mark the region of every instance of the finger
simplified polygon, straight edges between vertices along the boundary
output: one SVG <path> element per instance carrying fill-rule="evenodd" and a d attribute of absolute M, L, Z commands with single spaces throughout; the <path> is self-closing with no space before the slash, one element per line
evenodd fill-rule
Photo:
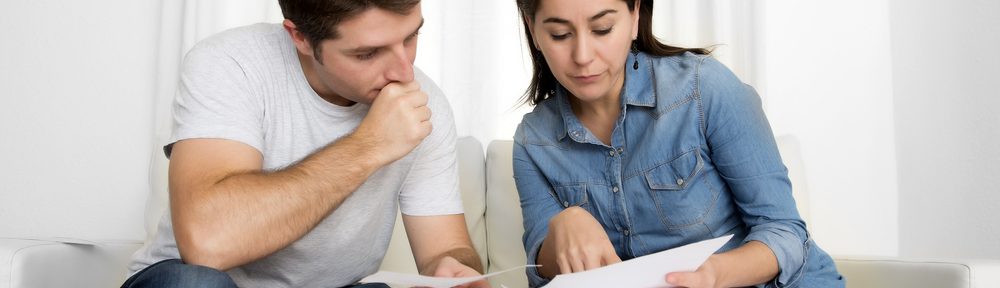
<path fill-rule="evenodd" d="M 483 279 L 478 281 L 470 283 L 468 286 L 470 287 L 477 288 L 489 288 L 491 287 L 487 280 Z"/>
<path fill-rule="evenodd" d="M 431 122 L 429 121 L 424 121 L 419 124 L 419 126 L 420 132 L 423 137 L 426 137 L 433 132 L 433 126 Z"/>
<path fill-rule="evenodd" d="M 569 262 L 566 258 L 565 256 L 559 256 L 557 259 L 557 263 L 559 267 L 560 271 L 560 274 L 568 274 L 572 273 L 572 269 L 570 266 Z"/>
<path fill-rule="evenodd" d="M 422 107 L 418 107 L 416 113 L 415 111 L 416 119 L 422 122 L 423 121 L 428 121 L 430 120 L 432 115 L 432 111 L 428 107 L 424 106 Z"/>
<path fill-rule="evenodd" d="M 417 91 L 421 89 L 419 82 L 415 81 L 410 81 L 412 82 L 400 83 L 401 88 L 408 92 L 413 91 Z M 400 82 L 395 82 L 398 83 Z"/>
<path fill-rule="evenodd" d="M 569 259 L 569 263 L 572 270 L 572 272 L 578 272 L 585 271 L 585 265 L 584 265 L 582 257 L 579 256 L 581 255 L 575 255 Z"/>
<path fill-rule="evenodd" d="M 602 267 L 602 257 L 599 255 L 595 255 L 593 256 L 587 255 L 583 260 L 585 270 L 589 270 L 596 269 Z"/>
<path fill-rule="evenodd" d="M 403 84 L 396 82 L 390 82 L 381 89 L 380 94 L 381 95 L 396 95 L 404 93 L 407 91 L 403 85 Z"/>
<path fill-rule="evenodd" d="M 622 262 L 620 258 L 613 250 L 608 252 L 603 255 L 602 260 L 604 265 L 609 265 L 618 263 Z"/>
<path fill-rule="evenodd" d="M 684 287 L 700 287 L 697 282 L 697 278 L 694 272 L 675 272 L 671 273 L 668 273 L 665 278 L 666 282 L 672 285 Z"/>
<path fill-rule="evenodd" d="M 422 91 L 413 91 L 407 93 L 410 93 L 407 102 L 413 107 L 426 107 L 428 103 L 428 98 L 427 94 Z"/>

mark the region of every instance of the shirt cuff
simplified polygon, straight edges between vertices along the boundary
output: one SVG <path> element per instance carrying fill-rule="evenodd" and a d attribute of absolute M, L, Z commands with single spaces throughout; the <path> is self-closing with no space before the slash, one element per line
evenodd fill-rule
<path fill-rule="evenodd" d="M 527 261 L 528 267 L 526 267 L 526 272 L 529 284 L 529 287 L 539 287 L 548 283 L 552 279 L 547 279 L 541 276 L 536 267 L 531 265 L 537 265 L 537 257 L 541 247 L 544 237 L 538 237 L 538 239 L 533 239 L 527 247 Z"/>
<path fill-rule="evenodd" d="M 743 242 L 745 244 L 751 241 L 759 241 L 766 245 L 774 254 L 778 262 L 779 274 L 770 282 L 757 287 L 773 287 L 777 288 L 790 287 L 794 287 L 803 274 L 805 269 L 809 246 L 811 239 L 807 232 L 805 241 L 801 241 L 799 237 L 795 237 L 794 233 L 783 233 L 767 230 L 751 232 Z"/>

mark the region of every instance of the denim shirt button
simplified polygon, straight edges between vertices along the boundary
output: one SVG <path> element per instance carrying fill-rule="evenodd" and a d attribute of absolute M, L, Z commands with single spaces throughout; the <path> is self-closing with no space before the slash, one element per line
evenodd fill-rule
<path fill-rule="evenodd" d="M 627 229 L 626 228 L 623 232 L 625 236 L 628 236 L 630 233 L 631 232 Z"/>
<path fill-rule="evenodd" d="M 676 181 L 677 185 L 682 185 L 684 184 L 684 180 L 679 178 Z"/>
<path fill-rule="evenodd" d="M 564 201 L 563 204 L 564 207 L 568 208 L 569 206 L 569 205 L 568 201 Z"/>
<path fill-rule="evenodd" d="M 613 187 L 612 191 L 616 193 L 619 192 L 619 188 L 616 186 L 614 187 Z"/>
<path fill-rule="evenodd" d="M 616 151 L 612 150 L 610 151 L 609 152 L 609 156 L 613 157 L 615 156 L 615 152 Z"/>
<path fill-rule="evenodd" d="M 621 147 L 617 148 L 617 152 L 618 154 L 622 154 L 623 153 L 623 149 L 624 148 Z"/>

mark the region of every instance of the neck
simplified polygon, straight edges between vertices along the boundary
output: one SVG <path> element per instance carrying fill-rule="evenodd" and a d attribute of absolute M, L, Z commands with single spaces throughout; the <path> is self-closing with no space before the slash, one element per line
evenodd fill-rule
<path fill-rule="evenodd" d="M 581 101 L 578 97 L 572 96 L 568 98 L 574 113 L 580 119 L 588 118 L 593 119 L 600 119 L 608 122 L 607 123 L 612 124 L 616 121 L 621 111 L 621 100 L 624 83 L 624 74 L 623 72 L 613 85 L 609 92 L 601 97 L 588 101 Z"/>
<path fill-rule="evenodd" d="M 616 122 L 621 114 L 621 95 L 624 79 L 624 72 L 621 77 L 607 94 L 599 98 L 589 101 L 582 101 L 578 98 L 574 96 L 568 98 L 573 112 L 584 126 L 601 141 L 605 144 L 611 145 L 611 138 Z"/>

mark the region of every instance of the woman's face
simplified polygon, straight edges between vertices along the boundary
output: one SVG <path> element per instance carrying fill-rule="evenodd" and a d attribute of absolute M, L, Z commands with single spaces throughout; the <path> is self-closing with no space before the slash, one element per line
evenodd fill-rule
<path fill-rule="evenodd" d="M 620 0 L 540 0 L 534 19 L 529 19 L 530 31 L 537 49 L 541 51 L 556 79 L 581 101 L 588 102 L 609 97 L 616 97 L 624 83 L 624 65 L 633 40 L 638 32 L 638 9 L 630 11 L 627 2 Z"/>

